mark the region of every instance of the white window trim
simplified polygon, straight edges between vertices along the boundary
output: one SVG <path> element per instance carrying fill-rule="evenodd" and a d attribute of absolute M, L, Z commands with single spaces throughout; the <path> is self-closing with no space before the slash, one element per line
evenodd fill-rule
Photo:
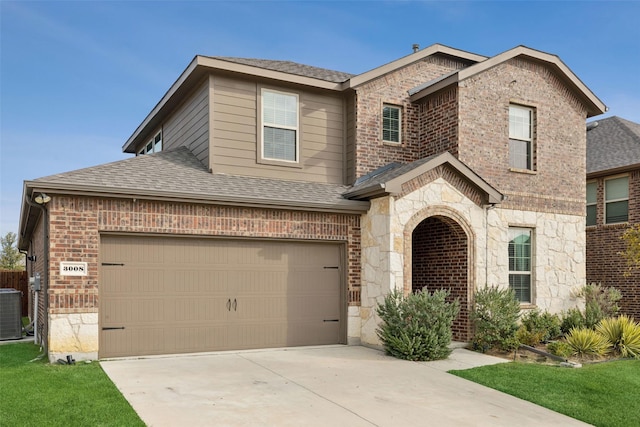
<path fill-rule="evenodd" d="M 529 150 L 528 154 L 530 163 L 530 168 L 517 168 L 511 165 L 510 154 L 509 152 L 509 165 L 511 170 L 515 171 L 536 172 L 535 156 L 534 158 L 535 146 L 536 122 L 536 107 L 523 105 L 515 102 L 509 103 L 508 120 L 508 136 L 509 140 L 524 141 L 529 143 Z M 511 136 L 511 108 L 523 110 L 527 111 L 529 114 L 529 132 L 530 136 L 527 138 Z"/>
<path fill-rule="evenodd" d="M 586 208 L 590 207 L 591 206 L 596 206 L 596 220 L 595 224 L 590 224 L 592 225 L 587 224 L 586 226 L 589 227 L 593 227 L 597 225 L 597 211 L 598 199 L 597 195 L 598 187 L 598 181 L 589 181 L 586 183 L 588 187 L 589 184 L 595 184 L 596 188 L 596 199 L 595 201 L 590 203 L 591 202 L 586 201 Z M 586 212 L 585 210 L 585 214 L 586 216 Z"/>
<path fill-rule="evenodd" d="M 627 204 L 627 221 L 613 222 L 607 222 L 607 208 L 609 203 L 613 203 L 618 202 L 625 201 L 629 202 L 629 174 L 624 174 L 622 175 L 612 176 L 604 179 L 603 184 L 603 190 L 604 198 L 603 196 L 604 210 L 604 219 L 603 217 L 604 224 L 623 224 L 628 222 L 629 212 L 629 208 Z M 608 200 L 606 192 L 607 184 L 606 186 L 607 181 L 616 180 L 614 179 L 624 178 L 625 176 L 627 179 L 627 197 L 623 198 Z"/>
<path fill-rule="evenodd" d="M 300 134 L 301 125 L 300 120 L 301 116 L 300 111 L 300 99 L 299 94 L 291 92 L 287 92 L 275 89 L 267 88 L 261 88 L 260 92 L 259 109 L 258 113 L 260 126 L 259 129 L 259 138 L 258 163 L 289 166 L 300 167 L 301 163 Z M 297 114 L 297 127 L 268 123 L 264 122 L 263 105 L 264 92 L 278 93 L 289 96 L 294 96 L 296 100 Z M 294 130 L 295 132 L 295 154 L 296 160 L 290 160 L 265 157 L 264 152 L 264 130 L 265 126 L 283 129 Z"/>
<path fill-rule="evenodd" d="M 403 124 L 403 109 L 401 106 L 388 103 L 383 103 L 381 110 L 381 124 L 380 122 L 381 135 L 380 137 L 383 143 L 387 144 L 398 145 L 402 144 Z M 399 114 L 398 123 L 399 127 L 398 134 L 398 141 L 393 141 L 384 139 L 384 108 L 390 108 L 397 109 Z"/>

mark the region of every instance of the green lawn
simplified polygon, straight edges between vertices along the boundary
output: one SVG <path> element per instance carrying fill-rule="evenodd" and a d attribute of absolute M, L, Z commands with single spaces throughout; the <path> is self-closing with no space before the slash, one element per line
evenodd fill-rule
<path fill-rule="evenodd" d="M 39 354 L 39 347 L 31 343 L 14 343 L 0 346 L 0 425 L 8 426 L 145 426 L 142 421 L 96 362 L 88 363 L 80 362 L 74 365 L 49 364 L 46 360 L 34 360 Z"/>
<path fill-rule="evenodd" d="M 639 425 L 640 415 L 640 360 L 628 360 L 586 365 L 577 369 L 554 366 L 512 362 L 460 371 L 450 371 L 455 375 L 490 387 L 599 427 L 623 427 Z"/>

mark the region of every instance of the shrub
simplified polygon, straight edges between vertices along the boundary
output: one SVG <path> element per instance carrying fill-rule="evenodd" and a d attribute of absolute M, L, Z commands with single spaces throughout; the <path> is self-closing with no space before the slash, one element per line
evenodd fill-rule
<path fill-rule="evenodd" d="M 568 344 L 573 350 L 573 354 L 581 356 L 603 356 L 611 349 L 611 345 L 605 337 L 592 329 L 586 328 L 573 328 L 566 336 L 566 340 Z"/>
<path fill-rule="evenodd" d="M 626 315 L 622 315 L 616 318 L 607 318 L 600 321 L 596 327 L 596 331 L 607 339 L 615 351 L 624 357 L 631 357 L 640 358 L 640 325 Z"/>
<path fill-rule="evenodd" d="M 445 302 L 450 291 L 442 290 L 436 290 L 432 294 L 426 291 L 416 292 L 405 297 L 397 289 L 386 296 L 383 303 L 377 307 L 377 313 L 383 321 L 378 328 L 377 333 L 384 347 L 387 354 L 402 359 L 417 361 L 444 359 L 451 353 L 449 347 L 452 337 L 452 324 L 459 311 L 459 301 Z"/>
<path fill-rule="evenodd" d="M 558 338 L 561 334 L 561 321 L 558 315 L 549 313 L 548 311 L 533 310 L 524 314 L 521 319 L 521 323 L 525 327 L 527 331 L 531 333 L 533 338 L 540 335 L 540 341 L 527 345 L 534 345 L 540 342 L 546 342 L 550 340 Z"/>
<path fill-rule="evenodd" d="M 529 330 L 523 325 L 517 330 L 516 334 L 516 338 L 519 343 L 524 344 L 530 346 L 534 346 L 542 342 L 545 332 L 540 330 L 534 331 Z"/>
<path fill-rule="evenodd" d="M 553 341 L 547 344 L 547 349 L 550 353 L 561 357 L 565 357 L 565 358 L 569 356 L 573 353 L 573 349 L 567 342 L 563 341 Z"/>
<path fill-rule="evenodd" d="M 616 288 L 610 287 L 605 288 L 598 284 L 589 284 L 584 287 L 582 293 L 585 298 L 585 306 L 584 319 L 586 327 L 593 328 L 604 318 L 617 316 L 620 308 L 617 303 L 621 299 L 622 295 Z"/>
<path fill-rule="evenodd" d="M 517 341 L 515 337 L 518 327 L 517 322 L 520 311 L 520 305 L 511 289 L 500 289 L 486 286 L 476 292 L 474 306 L 470 316 L 472 322 L 475 329 L 473 344 L 474 349 L 484 352 L 496 346 L 503 350 L 512 350 Z"/>
<path fill-rule="evenodd" d="M 578 328 L 583 328 L 585 325 L 585 321 L 584 317 L 582 313 L 578 308 L 572 308 L 563 313 L 561 323 L 561 334 L 568 334 L 570 330 Z"/>

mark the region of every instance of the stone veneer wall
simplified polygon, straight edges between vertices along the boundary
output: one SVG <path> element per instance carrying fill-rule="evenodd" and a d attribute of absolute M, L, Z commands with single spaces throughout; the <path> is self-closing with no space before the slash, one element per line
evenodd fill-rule
<path fill-rule="evenodd" d="M 49 307 L 49 351 L 51 361 L 65 354 L 74 354 L 77 359 L 96 359 L 98 351 L 99 265 L 100 232 L 109 232 L 156 234 L 267 238 L 336 241 L 344 241 L 347 245 L 347 284 L 349 309 L 348 332 L 352 341 L 359 338 L 360 266 L 360 215 L 221 206 L 141 200 L 106 199 L 90 197 L 53 195 L 48 207 L 50 211 L 50 286 L 48 291 Z M 83 277 L 59 276 L 60 261 L 88 261 L 88 275 Z"/>
<path fill-rule="evenodd" d="M 467 303 L 472 304 L 474 290 L 485 285 L 508 287 L 508 230 L 509 226 L 528 227 L 534 228 L 534 286 L 535 306 L 555 312 L 579 305 L 580 301 L 574 297 L 576 291 L 585 283 L 585 237 L 583 216 L 511 210 L 499 207 L 486 208 L 472 201 L 464 192 L 440 176 L 420 188 L 399 197 L 389 196 L 372 200 L 370 212 L 362 218 L 362 300 L 360 312 L 362 320 L 361 339 L 364 344 L 380 345 L 375 331 L 380 320 L 375 312 L 376 307 L 391 289 L 401 289 L 410 293 L 412 284 L 412 232 L 423 221 L 431 216 L 446 217 L 456 222 L 468 237 L 468 266 Z"/>

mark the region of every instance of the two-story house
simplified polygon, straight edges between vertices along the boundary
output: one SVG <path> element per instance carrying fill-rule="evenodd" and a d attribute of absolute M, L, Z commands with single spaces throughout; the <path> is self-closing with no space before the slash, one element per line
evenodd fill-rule
<path fill-rule="evenodd" d="M 630 227 L 640 222 L 640 124 L 615 116 L 591 122 L 587 125 L 587 191 L 586 195 L 587 207 L 586 227 L 587 245 L 587 281 L 618 289 L 622 295 L 620 303 L 621 311 L 640 320 L 640 270 L 628 270 L 625 259 L 619 255 L 625 250 L 625 243 L 620 237 Z"/>
<path fill-rule="evenodd" d="M 557 56 L 520 46 L 490 58 L 437 44 L 356 76 L 285 61 L 196 56 L 122 147 L 133 158 L 25 182 L 19 247 L 36 256 L 28 270 L 40 274 L 39 334 L 48 346 L 50 358 L 72 353 L 77 359 L 250 348 L 349 343 L 378 344 L 376 306 L 392 289 L 411 290 L 447 288 L 461 303 L 461 312 L 454 326 L 454 339 L 470 339 L 469 309 L 476 289 L 486 284 L 513 288 L 524 308 L 538 307 L 556 312 L 578 304 L 571 293 L 585 284 L 585 119 L 605 112 L 605 106 Z"/>

